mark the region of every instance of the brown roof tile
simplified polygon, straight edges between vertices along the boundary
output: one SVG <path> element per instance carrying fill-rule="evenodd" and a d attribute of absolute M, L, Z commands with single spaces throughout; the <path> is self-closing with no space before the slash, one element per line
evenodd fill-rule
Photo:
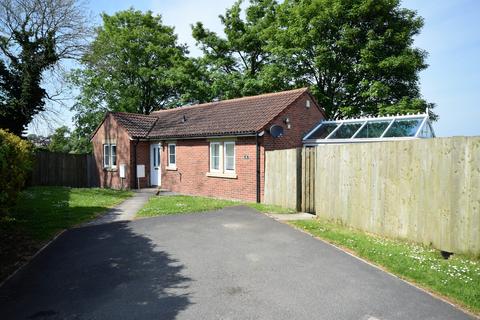
<path fill-rule="evenodd" d="M 225 135 L 229 134 L 236 135 L 258 132 L 276 116 L 304 93 L 308 91 L 307 87 L 299 89 L 266 94 L 208 103 L 153 112 L 150 116 L 155 116 L 159 118 L 148 135 L 149 138 L 168 138 L 194 136 L 206 136 Z"/>
<path fill-rule="evenodd" d="M 120 112 L 113 112 L 112 114 L 116 121 L 125 128 L 131 137 L 136 138 L 143 138 L 147 136 L 150 130 L 151 130 L 157 119 L 158 118 L 148 115 L 139 114 Z"/>
<path fill-rule="evenodd" d="M 128 132 L 132 138 L 173 138 L 201 136 L 235 135 L 250 134 L 260 131 L 274 118 L 303 94 L 308 91 L 307 87 L 293 90 L 247 97 L 182 107 L 154 112 L 149 115 L 119 112 L 112 112 L 114 117 Z"/>

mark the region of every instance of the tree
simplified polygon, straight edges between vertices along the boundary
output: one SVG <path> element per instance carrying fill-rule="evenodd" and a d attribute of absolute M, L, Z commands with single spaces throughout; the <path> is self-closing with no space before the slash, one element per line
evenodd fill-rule
<path fill-rule="evenodd" d="M 5 128 L 17 135 L 21 135 L 35 115 L 45 110 L 46 99 L 51 98 L 46 89 L 42 87 L 42 80 L 45 72 L 55 67 L 61 60 L 75 58 L 80 54 L 83 47 L 85 38 L 88 34 L 86 19 L 81 6 L 74 0 L 1 0 L 0 5 L 0 128 Z"/>
<path fill-rule="evenodd" d="M 89 136 L 100 122 L 106 111 L 121 111 L 148 114 L 156 109 L 167 108 L 177 104 L 180 98 L 180 88 L 186 84 L 181 83 L 182 75 L 187 60 L 185 56 L 187 52 L 185 46 L 178 44 L 176 36 L 172 27 L 163 25 L 160 15 L 154 15 L 149 11 L 144 13 L 131 9 L 110 15 L 102 14 L 103 25 L 96 30 L 96 37 L 81 60 L 84 68 L 73 71 L 71 79 L 74 85 L 80 87 L 80 93 L 73 108 L 76 112 L 75 121 L 78 135 Z"/>
<path fill-rule="evenodd" d="M 54 131 L 54 132 L 50 137 L 50 142 L 48 146 L 48 150 L 54 152 L 58 152 L 69 153 L 71 150 L 70 131 L 68 127 L 66 126 L 62 126 L 58 128 Z"/>
<path fill-rule="evenodd" d="M 413 47 L 413 37 L 419 33 L 423 25 L 423 20 L 413 11 L 400 7 L 400 0 L 286 0 L 279 8 L 275 27 L 271 29 L 272 40 L 269 44 L 269 51 L 281 60 L 286 72 L 297 85 L 309 85 L 320 104 L 324 107 L 329 118 L 342 118 L 363 115 L 373 115 L 424 111 L 435 106 L 421 98 L 418 81 L 418 73 L 428 66 L 425 62 L 426 52 Z"/>
<path fill-rule="evenodd" d="M 268 38 L 268 30 L 275 21 L 278 4 L 273 0 L 252 0 L 246 9 L 244 19 L 242 15 L 241 8 L 242 1 L 237 1 L 231 8 L 227 9 L 225 15 L 219 16 L 223 25 L 226 38 L 221 37 L 215 33 L 205 28 L 201 22 L 197 22 L 192 28 L 193 35 L 204 54 L 200 62 L 204 64 L 211 91 L 211 98 L 231 98 L 280 90 L 290 87 L 292 85 L 284 81 L 285 77 L 278 76 L 280 71 L 276 66 L 274 56 L 267 50 Z"/>
<path fill-rule="evenodd" d="M 35 148 L 40 149 L 47 149 L 48 146 L 50 142 L 50 138 L 44 136 L 31 133 L 26 136 L 26 140 L 30 142 Z"/>
<path fill-rule="evenodd" d="M 8 209 L 15 204 L 19 194 L 25 185 L 32 167 L 33 161 L 33 147 L 30 143 L 7 131 L 0 129 L 0 191 L 0 216 L 7 213 Z"/>

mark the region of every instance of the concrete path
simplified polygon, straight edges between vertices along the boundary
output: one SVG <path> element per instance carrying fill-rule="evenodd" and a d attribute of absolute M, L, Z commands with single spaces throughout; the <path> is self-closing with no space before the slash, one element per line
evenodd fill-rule
<path fill-rule="evenodd" d="M 303 220 L 309 220 L 313 219 L 317 216 L 316 215 L 308 213 L 300 212 L 301 213 L 283 214 L 266 214 L 269 216 L 275 219 L 275 220 L 284 221 Z"/>
<path fill-rule="evenodd" d="M 135 217 L 137 212 L 146 204 L 150 197 L 155 195 L 158 189 L 152 188 L 144 188 L 146 189 L 132 190 L 135 194 L 130 198 L 129 198 L 115 207 L 110 209 L 103 215 L 92 221 L 86 223 L 80 226 L 89 226 L 121 221 L 126 221 L 133 220 Z"/>
<path fill-rule="evenodd" d="M 334 247 L 246 207 L 231 207 L 216 212 L 175 215 L 112 223 L 68 230 L 42 252 L 25 268 L 0 288 L 0 319 L 6 319 L 194 319 L 253 319 L 298 320 L 306 319 L 343 320 L 448 320 L 474 319 L 450 305 Z"/>

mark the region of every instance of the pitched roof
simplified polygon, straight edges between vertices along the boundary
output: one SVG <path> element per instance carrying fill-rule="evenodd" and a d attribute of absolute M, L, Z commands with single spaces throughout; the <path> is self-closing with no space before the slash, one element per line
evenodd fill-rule
<path fill-rule="evenodd" d="M 137 114 L 133 113 L 119 112 L 112 112 L 113 117 L 117 120 L 117 122 L 125 128 L 131 137 L 136 138 L 143 138 L 147 136 L 150 130 L 151 130 L 157 119 L 157 118 L 150 115 Z"/>
<path fill-rule="evenodd" d="M 120 112 L 112 112 L 113 117 L 124 127 L 132 138 L 154 138 L 158 139 L 203 136 L 233 135 L 252 134 L 261 130 L 272 120 L 295 101 L 304 93 L 308 91 L 308 87 L 286 91 L 259 95 L 181 107 L 153 112 L 149 115 Z"/>
<path fill-rule="evenodd" d="M 165 138 L 199 136 L 232 135 L 239 135 L 257 132 L 264 128 L 269 122 L 304 93 L 308 91 L 307 87 L 294 90 L 266 94 L 208 103 L 153 112 L 151 115 L 159 118 L 148 135 L 149 138 Z"/>

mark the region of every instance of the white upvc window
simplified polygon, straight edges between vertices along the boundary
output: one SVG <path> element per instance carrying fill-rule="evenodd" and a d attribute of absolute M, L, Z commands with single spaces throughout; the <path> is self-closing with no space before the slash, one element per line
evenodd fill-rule
<path fill-rule="evenodd" d="M 117 164 L 117 159 L 116 144 L 104 144 L 103 147 L 103 162 L 104 168 L 116 168 Z"/>
<path fill-rule="evenodd" d="M 176 144 L 174 143 L 169 143 L 168 146 L 168 167 L 171 168 L 176 168 Z"/>
<path fill-rule="evenodd" d="M 214 142 L 210 142 L 210 173 L 225 175 L 235 175 L 235 141 L 216 141 Z"/>
<path fill-rule="evenodd" d="M 220 163 L 221 163 L 220 158 L 221 160 L 220 143 L 218 142 L 211 142 L 210 145 L 210 171 L 213 172 L 221 172 Z"/>
<path fill-rule="evenodd" d="M 103 147 L 103 163 L 104 167 L 109 167 L 110 165 L 110 145 L 108 144 L 104 144 Z"/>
<path fill-rule="evenodd" d="M 235 142 L 224 142 L 224 172 L 229 173 L 234 173 L 235 171 Z"/>
<path fill-rule="evenodd" d="M 111 158 L 110 156 L 111 163 L 111 167 L 116 167 L 117 165 L 117 159 L 116 148 L 116 144 L 111 144 L 110 146 Z"/>

